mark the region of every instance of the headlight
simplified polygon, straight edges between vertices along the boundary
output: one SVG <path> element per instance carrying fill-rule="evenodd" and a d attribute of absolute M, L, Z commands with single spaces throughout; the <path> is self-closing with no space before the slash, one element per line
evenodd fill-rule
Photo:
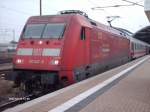
<path fill-rule="evenodd" d="M 54 63 L 56 65 L 60 64 L 59 63 L 59 60 L 55 60 Z"/>
<path fill-rule="evenodd" d="M 42 44 L 43 42 L 44 41 L 39 41 L 39 44 Z"/>
<path fill-rule="evenodd" d="M 18 64 L 22 63 L 24 61 L 20 59 L 17 59 L 16 62 Z"/>
<path fill-rule="evenodd" d="M 50 64 L 54 65 L 58 65 L 59 64 L 59 60 L 52 60 L 51 59 Z"/>

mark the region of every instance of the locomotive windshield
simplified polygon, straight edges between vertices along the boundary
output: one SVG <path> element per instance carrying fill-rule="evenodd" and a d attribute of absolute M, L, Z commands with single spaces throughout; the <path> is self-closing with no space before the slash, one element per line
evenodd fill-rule
<path fill-rule="evenodd" d="M 45 25 L 43 24 L 30 24 L 26 26 L 24 34 L 24 38 L 32 38 L 30 37 L 35 38 L 40 38 L 42 34 L 42 32 L 44 28 Z"/>
<path fill-rule="evenodd" d="M 30 24 L 26 26 L 24 33 L 24 38 L 58 38 L 62 37 L 65 29 L 65 23 L 50 23 L 48 24 Z"/>
<path fill-rule="evenodd" d="M 43 34 L 43 38 L 52 38 L 50 37 L 55 38 L 62 37 L 63 36 L 65 24 L 63 23 L 56 23 L 54 24 L 47 24 Z"/>

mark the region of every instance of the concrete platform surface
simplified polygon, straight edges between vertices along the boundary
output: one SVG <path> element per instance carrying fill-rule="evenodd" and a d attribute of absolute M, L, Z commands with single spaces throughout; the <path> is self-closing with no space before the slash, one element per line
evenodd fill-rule
<path fill-rule="evenodd" d="M 68 105 L 65 106 L 67 107 L 63 107 L 65 103 L 77 97 L 78 95 L 83 94 L 90 89 L 93 88 L 98 85 L 102 86 L 107 83 L 109 79 L 115 78 L 116 74 L 120 75 L 120 76 L 114 83 L 110 83 L 108 87 L 107 85 L 102 91 L 97 90 L 100 92 L 95 91 L 96 94 L 91 94 L 92 98 L 89 98 L 89 100 L 85 100 L 83 101 L 83 105 L 79 101 L 79 104 L 77 108 L 73 108 L 72 110 L 64 110 L 67 112 L 74 112 L 78 111 L 85 112 L 150 112 L 150 71 L 149 67 L 150 65 L 150 61 L 149 56 L 146 56 L 141 58 L 111 70 L 103 73 L 96 76 L 83 81 L 62 89 L 50 94 L 41 97 L 34 100 L 21 105 L 19 105 L 13 108 L 5 110 L 5 112 L 58 112 L 63 112 L 63 109 L 68 107 Z M 141 64 L 143 59 L 148 60 L 148 61 L 143 64 Z M 130 68 L 135 69 L 131 72 L 126 70 Z M 126 74 L 127 77 L 121 76 L 121 74 Z M 138 67 L 134 65 L 138 63 L 139 63 Z M 73 105 L 70 102 L 69 106 Z M 81 99 L 84 97 L 80 97 Z M 58 110 L 59 108 L 60 106 L 60 110 Z M 88 103 L 85 102 L 87 101 Z M 144 111 L 142 110 L 145 109 Z"/>
<path fill-rule="evenodd" d="M 129 76 L 125 78 L 116 85 L 102 95 L 96 98 L 93 102 L 88 105 L 83 109 L 79 112 L 150 112 L 150 60 L 147 61 L 147 62 L 139 67 L 129 74 Z"/>

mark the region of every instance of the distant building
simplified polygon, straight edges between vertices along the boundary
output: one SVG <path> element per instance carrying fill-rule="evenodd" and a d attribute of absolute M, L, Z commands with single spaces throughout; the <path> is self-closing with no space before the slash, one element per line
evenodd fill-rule
<path fill-rule="evenodd" d="M 9 42 L 11 43 L 0 43 L 0 52 L 10 52 L 15 50 L 17 46 L 17 42 L 13 41 Z"/>
<path fill-rule="evenodd" d="M 7 49 L 8 44 L 0 43 L 0 52 L 4 52 L 8 50 Z"/>

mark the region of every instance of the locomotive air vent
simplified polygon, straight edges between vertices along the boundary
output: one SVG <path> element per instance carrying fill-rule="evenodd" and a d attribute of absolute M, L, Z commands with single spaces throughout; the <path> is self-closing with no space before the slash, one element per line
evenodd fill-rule
<path fill-rule="evenodd" d="M 62 15 L 65 14 L 79 14 L 86 17 L 87 19 L 88 17 L 88 15 L 86 13 L 79 10 L 63 10 L 65 11 L 61 11 L 57 13 Z"/>

